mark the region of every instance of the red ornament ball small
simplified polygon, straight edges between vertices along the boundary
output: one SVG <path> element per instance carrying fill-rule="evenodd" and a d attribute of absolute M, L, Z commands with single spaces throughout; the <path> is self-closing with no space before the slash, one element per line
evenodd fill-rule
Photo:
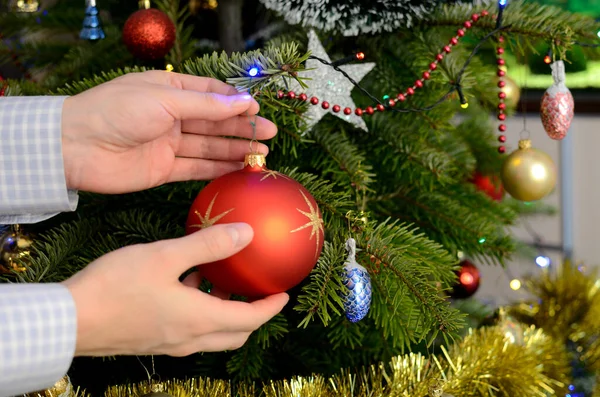
<path fill-rule="evenodd" d="M 123 42 L 131 53 L 136 57 L 143 60 L 155 60 L 163 58 L 167 55 L 174 45 L 176 37 L 176 29 L 172 20 L 163 12 L 157 9 L 145 9 L 134 12 L 127 20 L 123 28 Z"/>
<path fill-rule="evenodd" d="M 453 287 L 450 296 L 455 299 L 465 299 L 473 296 L 479 287 L 480 281 L 480 272 L 474 264 L 466 260 L 465 260 L 460 263 L 460 268 L 457 272 L 458 279 L 457 283 Z"/>
<path fill-rule="evenodd" d="M 254 231 L 254 238 L 246 248 L 229 258 L 198 267 L 200 274 L 221 290 L 230 293 L 248 297 L 261 297 L 286 291 L 302 282 L 314 267 L 321 253 L 324 242 L 324 231 L 321 213 L 313 196 L 298 182 L 284 175 L 266 168 L 264 154 L 247 154 L 244 169 L 224 175 L 211 182 L 198 194 L 189 212 L 186 228 L 188 234 L 213 225 L 242 222 L 250 225 Z"/>
<path fill-rule="evenodd" d="M 498 176 L 490 176 L 484 175 L 479 172 L 475 172 L 473 176 L 470 181 L 476 186 L 478 190 L 482 191 L 492 199 L 496 201 L 501 201 L 504 196 L 504 189 L 500 179 Z"/>

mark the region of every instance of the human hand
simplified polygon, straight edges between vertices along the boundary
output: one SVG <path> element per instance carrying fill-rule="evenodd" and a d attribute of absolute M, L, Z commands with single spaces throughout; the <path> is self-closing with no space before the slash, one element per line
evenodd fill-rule
<path fill-rule="evenodd" d="M 62 130 L 63 152 L 67 185 L 70 189 L 109 194 L 133 192 L 177 181 L 213 179 L 226 173 L 242 168 L 245 154 L 249 151 L 249 140 L 223 138 L 229 136 L 252 138 L 249 116 L 254 120 L 259 104 L 247 94 L 240 94 L 232 87 L 218 80 L 160 71 L 149 72 L 128 74 L 66 99 L 63 107 Z M 260 140 L 275 137 L 277 130 L 273 122 L 256 116 L 256 138 Z M 263 144 L 253 144 L 253 149 L 265 155 L 269 149 Z"/>
<path fill-rule="evenodd" d="M 250 226 L 240 223 L 217 225 L 178 239 L 126 247 L 103 256 L 64 282 L 74 298 L 77 310 L 77 336 L 76 355 L 87 356 L 165 354 L 175 356 L 183 356 L 202 351 L 219 351 L 239 348 L 243 345 L 251 333 L 282 310 L 288 300 L 287 294 L 282 293 L 249 303 L 229 300 L 220 293 L 212 291 L 208 294 L 198 290 L 199 278 L 195 272 L 182 283 L 177 279 L 186 271 L 196 265 L 223 259 L 241 251 L 252 240 L 253 232 Z"/>

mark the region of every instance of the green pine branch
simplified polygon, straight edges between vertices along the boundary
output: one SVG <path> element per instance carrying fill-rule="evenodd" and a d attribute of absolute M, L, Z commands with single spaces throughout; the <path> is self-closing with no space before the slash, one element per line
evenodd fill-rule
<path fill-rule="evenodd" d="M 504 12 L 503 19 L 503 25 L 508 27 L 504 30 L 512 37 L 516 37 L 520 45 L 530 45 L 537 41 L 552 43 L 554 52 L 564 58 L 566 51 L 578 41 L 590 43 L 598 43 L 596 34 L 600 29 L 600 24 L 591 17 L 581 14 L 571 13 L 554 6 L 540 5 L 539 3 L 522 0 L 510 1 Z M 473 13 L 486 8 L 491 15 L 497 14 L 497 5 L 495 1 L 486 7 L 471 4 L 447 5 L 440 7 L 423 22 L 423 26 L 461 26 L 464 21 L 469 19 Z M 474 26 L 474 30 L 487 33 L 495 28 L 495 19 L 487 17 L 481 18 Z"/>
<path fill-rule="evenodd" d="M 220 54 L 215 53 L 184 62 L 183 68 L 187 74 L 212 77 L 224 81 L 235 86 L 241 91 L 248 91 L 257 89 L 261 92 L 280 81 L 275 77 L 293 78 L 301 82 L 302 80 L 296 76 L 298 71 L 302 70 L 301 64 L 307 59 L 309 54 L 299 52 L 297 43 L 287 43 L 277 47 L 270 47 L 263 50 L 251 51 L 247 53 L 234 53 L 228 56 L 224 51 Z M 253 77 L 249 75 L 249 70 L 255 67 L 259 69 L 259 74 Z"/>
<path fill-rule="evenodd" d="M 342 126 L 338 126 L 339 131 L 335 131 L 331 123 L 321 123 L 312 130 L 308 137 L 312 139 L 320 146 L 322 150 L 316 151 L 311 160 L 312 165 L 316 168 L 320 170 L 323 177 L 338 183 L 340 187 L 346 188 L 351 185 L 360 196 L 369 190 L 371 183 L 374 182 L 375 174 L 372 167 L 363 151 L 352 142 Z"/>

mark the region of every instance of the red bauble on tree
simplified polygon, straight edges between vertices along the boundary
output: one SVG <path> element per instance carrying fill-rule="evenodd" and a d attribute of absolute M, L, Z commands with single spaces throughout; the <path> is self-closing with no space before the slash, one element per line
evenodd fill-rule
<path fill-rule="evenodd" d="M 246 158 L 244 169 L 224 175 L 207 185 L 199 194 L 192 205 L 187 220 L 186 233 L 192 233 L 215 224 L 243 222 L 252 226 L 254 233 L 253 241 L 242 251 L 227 259 L 199 266 L 200 273 L 215 286 L 229 293 L 250 297 L 259 297 L 285 291 L 297 285 L 308 276 L 319 258 L 324 242 L 324 231 L 321 213 L 312 195 L 299 183 L 285 175 L 266 169 L 265 156 L 258 154 L 248 154 Z"/>
<path fill-rule="evenodd" d="M 175 43 L 176 35 L 176 29 L 172 20 L 163 12 L 157 9 L 143 9 L 132 14 L 127 20 L 123 29 L 123 42 L 131 53 L 136 57 L 143 60 L 155 60 L 163 58 L 167 55 Z"/>
<path fill-rule="evenodd" d="M 482 174 L 476 171 L 471 180 L 472 183 L 475 184 L 478 189 L 486 194 L 491 198 L 497 201 L 502 201 L 504 194 L 504 189 L 501 181 L 498 176 L 487 176 Z"/>
<path fill-rule="evenodd" d="M 450 295 L 453 299 L 463 299 L 471 297 L 478 290 L 480 282 L 480 272 L 474 264 L 466 260 L 465 260 L 460 263 L 460 268 L 457 272 L 458 279 L 457 284 L 454 285 Z"/>

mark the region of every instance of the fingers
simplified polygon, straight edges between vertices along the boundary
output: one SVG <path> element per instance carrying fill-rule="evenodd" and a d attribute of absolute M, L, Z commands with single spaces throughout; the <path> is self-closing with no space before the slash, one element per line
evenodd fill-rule
<path fill-rule="evenodd" d="M 182 282 L 182 284 L 188 287 L 194 288 L 198 288 L 200 285 L 202 281 L 202 277 L 200 273 L 196 271 L 186 276 Z"/>
<path fill-rule="evenodd" d="M 144 81 L 149 83 L 165 85 L 180 89 L 203 92 L 210 92 L 225 95 L 235 95 L 240 93 L 234 87 L 216 79 L 205 77 L 201 77 L 184 74 L 162 71 L 147 71 L 142 73 L 133 73 L 126 75 L 128 79 Z"/>
<path fill-rule="evenodd" d="M 164 88 L 155 92 L 164 108 L 171 116 L 177 120 L 181 120 L 202 119 L 212 121 L 222 121 L 238 115 L 247 114 L 253 115 L 257 113 L 259 109 L 258 103 L 248 94 L 242 94 L 230 96 L 221 94 L 209 93 L 181 90 L 169 88 Z"/>
<path fill-rule="evenodd" d="M 218 288 L 213 286 L 210 291 L 210 295 L 211 295 L 220 299 L 225 300 L 229 300 L 230 296 L 230 294 L 223 291 Z"/>
<path fill-rule="evenodd" d="M 200 352 L 215 352 L 240 349 L 246 342 L 251 334 L 251 332 L 219 332 L 216 333 L 205 335 L 189 343 L 179 346 L 172 351 L 169 355 L 181 357 Z"/>
<path fill-rule="evenodd" d="M 250 122 L 252 121 L 256 123 L 256 139 L 260 140 L 271 139 L 277 134 L 277 128 L 274 123 L 261 117 L 249 117 L 245 114 L 222 121 L 190 120 L 186 120 L 182 122 L 182 131 L 187 133 L 207 135 L 232 136 L 247 138 L 251 139 L 253 136 L 253 129 Z"/>
<path fill-rule="evenodd" d="M 182 134 L 179 148 L 175 154 L 179 157 L 196 158 L 208 160 L 235 161 L 241 162 L 250 150 L 250 141 L 244 140 L 196 135 L 190 134 Z M 267 155 L 269 151 L 267 146 L 257 142 L 252 144 L 252 150 Z"/>
<path fill-rule="evenodd" d="M 241 223 L 226 224 L 216 225 L 177 239 L 167 240 L 157 243 L 162 254 L 169 259 L 169 271 L 177 278 L 186 271 L 195 266 L 220 260 L 230 257 L 240 251 L 248 245 L 252 239 L 254 234 L 252 229 L 249 225 Z"/>
<path fill-rule="evenodd" d="M 188 158 L 176 158 L 172 171 L 166 182 L 178 182 L 194 180 L 212 180 L 231 172 L 239 170 L 243 168 L 243 162 L 222 161 Z"/>
<path fill-rule="evenodd" d="M 262 299 L 257 300 L 251 303 L 235 301 L 221 301 L 219 308 L 219 318 L 215 320 L 220 322 L 220 329 L 224 331 L 234 332 L 243 331 L 253 331 L 257 329 L 283 310 L 290 297 L 285 292 L 280 294 L 272 295 Z"/>

